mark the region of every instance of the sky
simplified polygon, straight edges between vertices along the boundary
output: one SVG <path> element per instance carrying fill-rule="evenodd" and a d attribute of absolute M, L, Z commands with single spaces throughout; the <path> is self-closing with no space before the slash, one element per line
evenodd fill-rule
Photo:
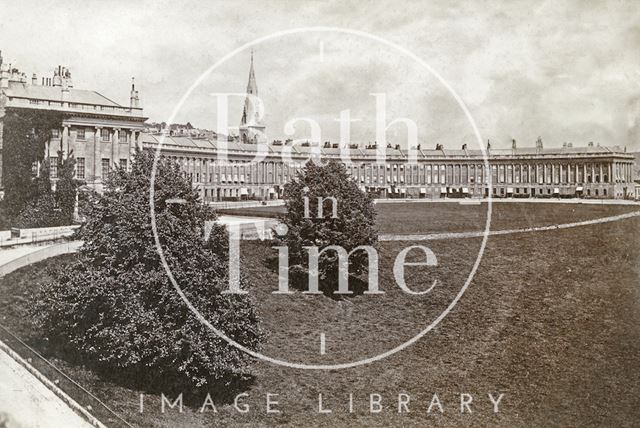
<path fill-rule="evenodd" d="M 57 65 L 69 66 L 76 88 L 95 90 L 120 103 L 128 104 L 131 76 L 135 76 L 145 114 L 152 121 L 168 121 L 182 97 L 198 79 L 202 79 L 176 113 L 174 122 L 189 122 L 198 127 L 215 129 L 218 117 L 216 93 L 243 93 L 247 85 L 250 49 L 244 49 L 213 70 L 209 70 L 220 58 L 257 39 L 296 28 L 325 26 L 365 32 L 404 48 L 428 64 L 458 96 L 476 123 L 482 141 L 491 140 L 492 147 L 511 147 L 512 138 L 521 146 L 533 146 L 539 135 L 547 148 L 561 146 L 565 141 L 577 146 L 593 143 L 624 146 L 633 151 L 640 151 L 640 3 L 636 1 L 524 1 L 430 2 L 318 1 L 209 2 L 165 1 L 17 1 L 0 0 L 0 48 L 4 58 L 29 75 L 50 76 Z M 268 139 L 311 139 L 311 127 L 300 119 L 288 134 L 284 124 L 297 118 L 310 118 L 319 124 L 321 141 L 340 141 L 339 111 L 348 109 L 353 120 L 349 140 L 360 144 L 375 141 L 375 93 L 386 94 L 386 123 L 401 117 L 415 122 L 421 147 L 459 148 L 463 144 L 477 146 L 477 137 L 461 106 L 437 77 L 415 60 L 399 50 L 366 37 L 336 32 L 309 31 L 275 37 L 253 46 L 258 90 L 264 106 Z M 401 123 L 388 127 L 386 141 L 407 146 L 407 127 Z M 243 100 L 232 99 L 229 108 L 229 124 L 238 126 Z"/>

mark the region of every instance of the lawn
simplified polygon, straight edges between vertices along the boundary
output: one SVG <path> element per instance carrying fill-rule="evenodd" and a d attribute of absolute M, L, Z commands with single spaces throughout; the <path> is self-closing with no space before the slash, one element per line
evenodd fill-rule
<path fill-rule="evenodd" d="M 229 403 L 217 402 L 217 413 L 198 413 L 205 396 L 190 402 L 181 415 L 175 409 L 161 414 L 158 395 L 150 394 L 145 398 L 145 413 L 139 413 L 139 394 L 145 391 L 113 383 L 69 360 L 52 356 L 52 362 L 134 426 L 286 425 L 295 426 L 473 425 L 478 426 L 632 426 L 640 417 L 640 250 L 636 242 L 640 234 L 640 217 L 615 222 L 551 231 L 490 237 L 474 280 L 453 310 L 433 331 L 408 348 L 381 361 L 354 368 L 329 371 L 314 371 L 286 368 L 257 360 L 253 365 L 254 382 L 236 392 L 246 392 L 251 411 L 241 414 Z M 340 301 L 323 295 L 274 295 L 278 278 L 265 261 L 276 252 L 263 242 L 242 242 L 243 270 L 250 277 L 268 339 L 264 351 L 267 355 L 295 362 L 333 364 L 369 357 L 402 344 L 435 319 L 456 295 L 478 255 L 480 238 L 421 242 L 431 248 L 438 258 L 438 268 L 406 268 L 406 283 L 413 290 L 424 290 L 437 278 L 438 286 L 426 296 L 411 296 L 399 290 L 392 273 L 393 260 L 401 249 L 418 242 L 385 242 L 380 245 L 380 286 L 385 295 L 358 295 Z M 482 230 L 487 207 L 437 203 L 433 204 L 378 204 L 380 231 L 385 234 L 405 234 Z M 507 203 L 493 205 L 492 229 L 512 229 L 589 220 L 638 210 L 637 206 Z M 46 355 L 46 346 L 26 320 L 27 293 L 47 278 L 46 265 L 66 263 L 69 255 L 19 270 L 0 281 L 0 310 L 3 325 Z M 3 338 L 38 366 L 82 404 L 91 406 L 95 415 L 109 426 L 123 425 L 113 415 L 0 331 Z M 473 395 L 472 413 L 460 414 L 460 392 Z M 277 394 L 279 414 L 265 413 L 266 393 Z M 399 393 L 411 395 L 410 412 L 398 414 L 397 399 Z M 369 394 L 381 394 L 383 411 L 369 414 Z M 445 413 L 426 411 L 434 393 L 438 394 Z M 496 415 L 487 394 L 505 394 Z M 325 407 L 333 410 L 332 414 L 318 414 L 318 396 L 322 393 Z M 326 354 L 319 353 L 320 332 L 326 336 Z M 354 413 L 348 413 L 349 394 L 353 394 Z"/>

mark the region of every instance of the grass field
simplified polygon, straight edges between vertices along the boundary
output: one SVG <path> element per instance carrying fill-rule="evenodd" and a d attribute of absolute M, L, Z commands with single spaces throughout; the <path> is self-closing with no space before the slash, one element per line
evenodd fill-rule
<path fill-rule="evenodd" d="M 113 384 L 79 365 L 53 357 L 54 363 L 135 426 L 287 425 L 292 426 L 458 426 L 634 426 L 640 418 L 640 249 L 637 244 L 640 233 L 640 218 L 552 231 L 490 237 L 475 277 L 457 305 L 437 327 L 412 346 L 381 361 L 350 369 L 327 371 L 310 371 L 286 368 L 256 360 L 253 366 L 254 381 L 245 390 L 251 410 L 241 415 L 228 403 L 217 403 L 218 413 L 198 413 L 204 397 L 191 403 L 181 415 L 174 410 L 161 415 L 158 395 L 148 395 L 144 415 L 138 412 L 139 394 L 146 392 Z M 422 291 L 436 278 L 439 282 L 433 292 L 423 296 L 409 296 L 396 286 L 391 268 L 397 252 L 416 242 L 381 242 L 380 285 L 385 295 L 360 295 L 341 300 L 322 296 L 270 294 L 277 286 L 277 274 L 268 268 L 266 260 L 276 252 L 261 242 L 242 243 L 243 269 L 251 279 L 268 339 L 265 354 L 297 362 L 332 364 L 372 356 L 405 342 L 436 318 L 458 292 L 478 255 L 480 238 L 425 241 L 438 258 L 438 269 L 406 268 L 407 286 Z M 380 233 L 397 234 L 474 231 L 483 229 L 487 207 L 440 204 L 378 204 Z M 615 206 L 513 203 L 493 205 L 492 229 L 513 229 L 589 220 L 638 210 L 638 206 Z M 66 262 L 63 257 L 17 271 L 0 281 L 0 311 L 3 325 L 38 349 L 45 348 L 25 318 L 26 294 L 47 278 L 46 264 Z M 33 362 L 81 403 L 92 406 L 94 414 L 109 426 L 121 425 L 113 415 L 35 358 Z M 278 394 L 280 414 L 265 413 L 266 393 Z M 382 395 L 383 412 L 370 415 L 368 399 L 373 392 Z M 398 414 L 397 399 L 399 393 L 411 394 L 410 412 Z M 460 392 L 473 395 L 472 413 L 460 414 Z M 438 394 L 445 412 L 426 412 L 434 392 Z M 487 394 L 505 394 L 496 415 Z M 318 396 L 320 392 L 332 414 L 318 414 Z M 326 355 L 319 353 L 319 333 L 326 335 Z M 1 335 L 23 355 L 30 356 L 15 340 Z M 354 398 L 354 414 L 346 411 L 350 392 Z"/>

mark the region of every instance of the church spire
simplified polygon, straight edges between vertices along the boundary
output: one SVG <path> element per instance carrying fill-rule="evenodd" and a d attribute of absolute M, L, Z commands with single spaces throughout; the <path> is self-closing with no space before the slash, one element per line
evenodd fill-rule
<path fill-rule="evenodd" d="M 253 50 L 252 48 L 251 53 L 250 68 L 247 89 L 247 94 L 249 94 L 257 96 L 258 94 L 257 85 L 255 77 L 254 64 L 253 58 L 254 56 Z"/>
<path fill-rule="evenodd" d="M 245 101 L 240 126 L 240 135 L 242 143 L 253 143 L 257 142 L 257 137 L 264 132 L 265 127 L 262 122 L 260 115 L 257 109 L 258 99 L 258 90 L 255 76 L 254 63 L 254 53 L 252 48 L 250 59 L 250 68 Z"/>

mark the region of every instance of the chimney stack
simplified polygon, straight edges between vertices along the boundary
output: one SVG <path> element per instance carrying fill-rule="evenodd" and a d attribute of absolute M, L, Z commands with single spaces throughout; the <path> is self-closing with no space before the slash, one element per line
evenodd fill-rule
<path fill-rule="evenodd" d="M 517 148 L 517 144 L 515 139 L 512 139 L 512 149 L 516 150 L 515 149 Z"/>
<path fill-rule="evenodd" d="M 37 85 L 37 77 L 35 73 L 33 73 L 32 78 L 32 85 Z"/>
<path fill-rule="evenodd" d="M 135 79 L 133 76 L 132 78 L 131 90 L 130 95 L 130 108 L 139 108 L 139 97 L 138 92 L 135 88 Z"/>
<path fill-rule="evenodd" d="M 541 137 L 539 136 L 536 141 L 536 149 L 540 149 L 539 150 L 543 149 L 543 143 Z"/>
<path fill-rule="evenodd" d="M 0 63 L 0 89 L 4 89 L 8 88 L 9 84 L 10 74 L 9 68 L 9 64 L 3 63 L 4 62 Z"/>

